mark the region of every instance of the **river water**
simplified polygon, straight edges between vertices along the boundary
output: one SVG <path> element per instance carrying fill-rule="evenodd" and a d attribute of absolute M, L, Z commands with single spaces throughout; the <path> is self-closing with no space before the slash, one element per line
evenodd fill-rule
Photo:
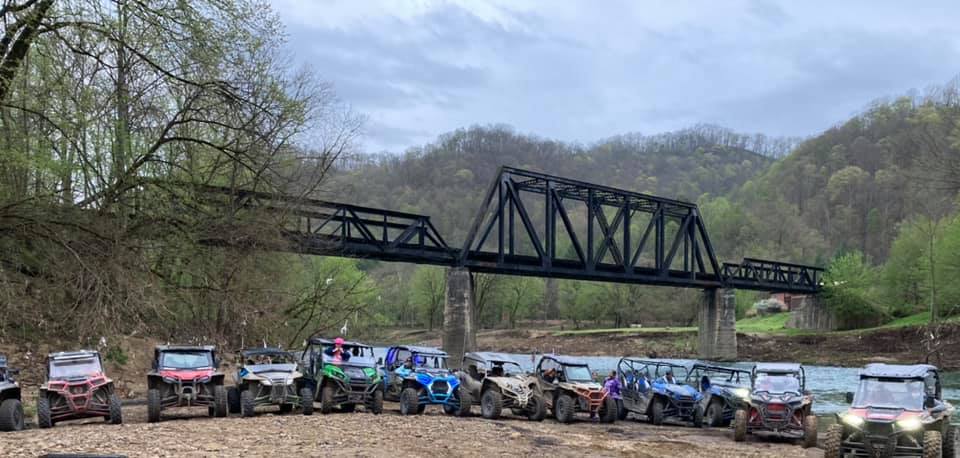
<path fill-rule="evenodd" d="M 848 406 L 845 402 L 845 393 L 849 391 L 855 391 L 858 384 L 859 368 L 804 365 L 806 377 L 806 388 L 814 394 L 814 412 L 819 416 L 826 417 L 843 410 Z M 960 405 L 960 371 L 941 373 L 944 398 L 956 406 Z M 602 374 L 606 374 L 615 369 L 621 357 L 597 356 L 576 357 L 590 365 L 590 370 Z M 532 371 L 540 357 L 530 354 L 511 354 L 525 371 Z M 716 364 L 748 369 L 752 368 L 753 362 L 740 362 L 738 363 L 718 363 Z M 386 348 L 375 348 L 375 355 L 382 356 L 385 352 Z M 682 364 L 689 363 L 693 360 L 669 360 Z"/>

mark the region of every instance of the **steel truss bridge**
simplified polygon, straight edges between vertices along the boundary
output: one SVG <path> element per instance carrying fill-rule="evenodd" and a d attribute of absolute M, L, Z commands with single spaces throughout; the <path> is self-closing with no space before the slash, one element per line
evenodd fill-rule
<path fill-rule="evenodd" d="M 231 195 L 235 207 L 276 212 L 286 218 L 284 233 L 292 251 L 307 254 L 351 257 L 465 268 L 475 272 L 698 288 L 731 288 L 813 295 L 820 290 L 822 269 L 812 266 L 748 258 L 738 263 L 718 262 L 703 220 L 695 204 L 503 166 L 488 190 L 461 248 L 450 246 L 431 222 L 429 216 L 277 194 L 205 186 L 201 189 L 208 195 Z"/>

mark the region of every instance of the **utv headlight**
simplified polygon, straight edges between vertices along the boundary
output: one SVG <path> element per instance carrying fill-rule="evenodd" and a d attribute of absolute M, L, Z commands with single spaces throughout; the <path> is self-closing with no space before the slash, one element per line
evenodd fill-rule
<path fill-rule="evenodd" d="M 265 378 L 261 380 L 258 382 L 262 385 L 267 386 L 272 386 L 273 382 L 269 379 Z"/>
<path fill-rule="evenodd" d="M 745 388 L 738 388 L 733 390 L 733 393 L 738 397 L 744 399 L 749 399 L 750 395 L 750 393 L 749 389 Z"/>
<path fill-rule="evenodd" d="M 909 418 L 903 419 L 896 422 L 897 426 L 906 431 L 914 431 L 920 429 L 923 425 L 921 420 L 917 417 L 913 417 Z"/>
<path fill-rule="evenodd" d="M 864 423 L 864 419 L 859 416 L 846 413 L 840 416 L 841 421 L 846 424 L 855 427 L 860 427 Z"/>

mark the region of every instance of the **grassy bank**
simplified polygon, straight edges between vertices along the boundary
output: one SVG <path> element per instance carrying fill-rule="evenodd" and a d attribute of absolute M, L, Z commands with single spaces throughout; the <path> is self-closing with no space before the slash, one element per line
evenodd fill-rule
<path fill-rule="evenodd" d="M 741 333 L 760 334 L 800 335 L 809 334 L 825 334 L 817 331 L 787 328 L 786 326 L 790 316 L 788 312 L 745 318 L 737 321 L 736 326 L 737 331 Z M 651 327 L 647 328 L 605 328 L 555 331 L 551 334 L 558 337 L 565 336 L 582 336 L 607 334 L 620 335 L 634 335 L 697 332 L 697 327 Z M 827 333 L 859 333 L 896 328 L 922 326 L 929 324 L 930 320 L 929 311 L 897 319 L 877 327 L 840 331 L 834 331 Z M 941 323 L 960 323 L 960 315 L 941 320 Z"/>

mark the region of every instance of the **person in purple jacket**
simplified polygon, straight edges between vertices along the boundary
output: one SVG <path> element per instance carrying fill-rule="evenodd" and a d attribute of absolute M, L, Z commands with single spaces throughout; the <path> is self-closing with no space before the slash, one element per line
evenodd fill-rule
<path fill-rule="evenodd" d="M 623 410 L 623 404 L 621 396 L 621 385 L 616 373 L 616 371 L 611 371 L 604 383 L 604 387 L 610 396 L 616 401 L 618 414 L 618 419 L 620 414 Z"/>

